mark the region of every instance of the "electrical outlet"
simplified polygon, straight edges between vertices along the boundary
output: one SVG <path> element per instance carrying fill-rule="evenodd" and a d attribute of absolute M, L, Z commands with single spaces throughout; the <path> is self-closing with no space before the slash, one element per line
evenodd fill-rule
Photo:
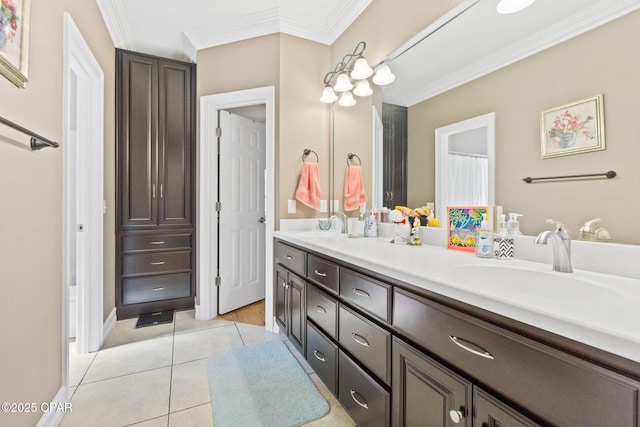
<path fill-rule="evenodd" d="M 288 213 L 291 214 L 295 214 L 296 212 L 296 200 L 290 199 L 288 201 Z"/>
<path fill-rule="evenodd" d="M 366 212 L 366 203 L 362 203 L 359 207 L 359 212 L 362 213 Z"/>
<path fill-rule="evenodd" d="M 326 213 L 328 208 L 328 205 L 327 200 L 320 200 L 320 212 L 322 213 Z"/>

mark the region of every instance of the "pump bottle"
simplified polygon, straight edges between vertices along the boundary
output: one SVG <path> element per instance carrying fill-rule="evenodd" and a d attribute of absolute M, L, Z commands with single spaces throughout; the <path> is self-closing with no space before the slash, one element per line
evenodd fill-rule
<path fill-rule="evenodd" d="M 486 218 L 487 214 L 483 213 L 483 218 L 481 222 L 480 228 L 478 230 L 476 240 L 476 256 L 483 258 L 492 258 L 494 250 L 493 249 L 493 236 L 491 228 Z"/>

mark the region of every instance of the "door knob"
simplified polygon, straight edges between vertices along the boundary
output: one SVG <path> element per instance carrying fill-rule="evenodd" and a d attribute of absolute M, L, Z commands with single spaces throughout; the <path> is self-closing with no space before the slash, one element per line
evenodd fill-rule
<path fill-rule="evenodd" d="M 464 417 L 464 413 L 460 410 L 451 410 L 449 413 L 450 418 L 454 424 L 459 424 L 462 420 Z"/>
<path fill-rule="evenodd" d="M 258 221 L 260 223 L 265 223 L 266 220 L 265 217 L 260 217 Z"/>

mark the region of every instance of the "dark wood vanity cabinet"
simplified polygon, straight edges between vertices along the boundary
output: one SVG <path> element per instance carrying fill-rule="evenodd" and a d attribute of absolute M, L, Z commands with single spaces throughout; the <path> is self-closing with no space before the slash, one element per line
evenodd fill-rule
<path fill-rule="evenodd" d="M 195 264 L 194 228 L 195 124 L 195 64 L 182 62 L 116 49 L 116 121 L 117 171 L 116 175 L 117 231 L 118 237 L 116 302 L 118 319 L 149 312 L 193 307 L 195 292 L 194 268 Z"/>

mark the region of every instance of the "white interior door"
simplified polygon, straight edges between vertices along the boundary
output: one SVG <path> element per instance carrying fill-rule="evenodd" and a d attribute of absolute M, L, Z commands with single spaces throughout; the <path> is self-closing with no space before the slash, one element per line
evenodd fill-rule
<path fill-rule="evenodd" d="M 226 111 L 219 111 L 219 126 L 222 130 L 220 142 L 219 185 L 219 200 L 221 204 L 219 224 L 219 273 L 220 281 L 218 302 L 219 306 L 218 313 L 223 314 L 265 298 L 265 124 L 248 119 Z"/>

